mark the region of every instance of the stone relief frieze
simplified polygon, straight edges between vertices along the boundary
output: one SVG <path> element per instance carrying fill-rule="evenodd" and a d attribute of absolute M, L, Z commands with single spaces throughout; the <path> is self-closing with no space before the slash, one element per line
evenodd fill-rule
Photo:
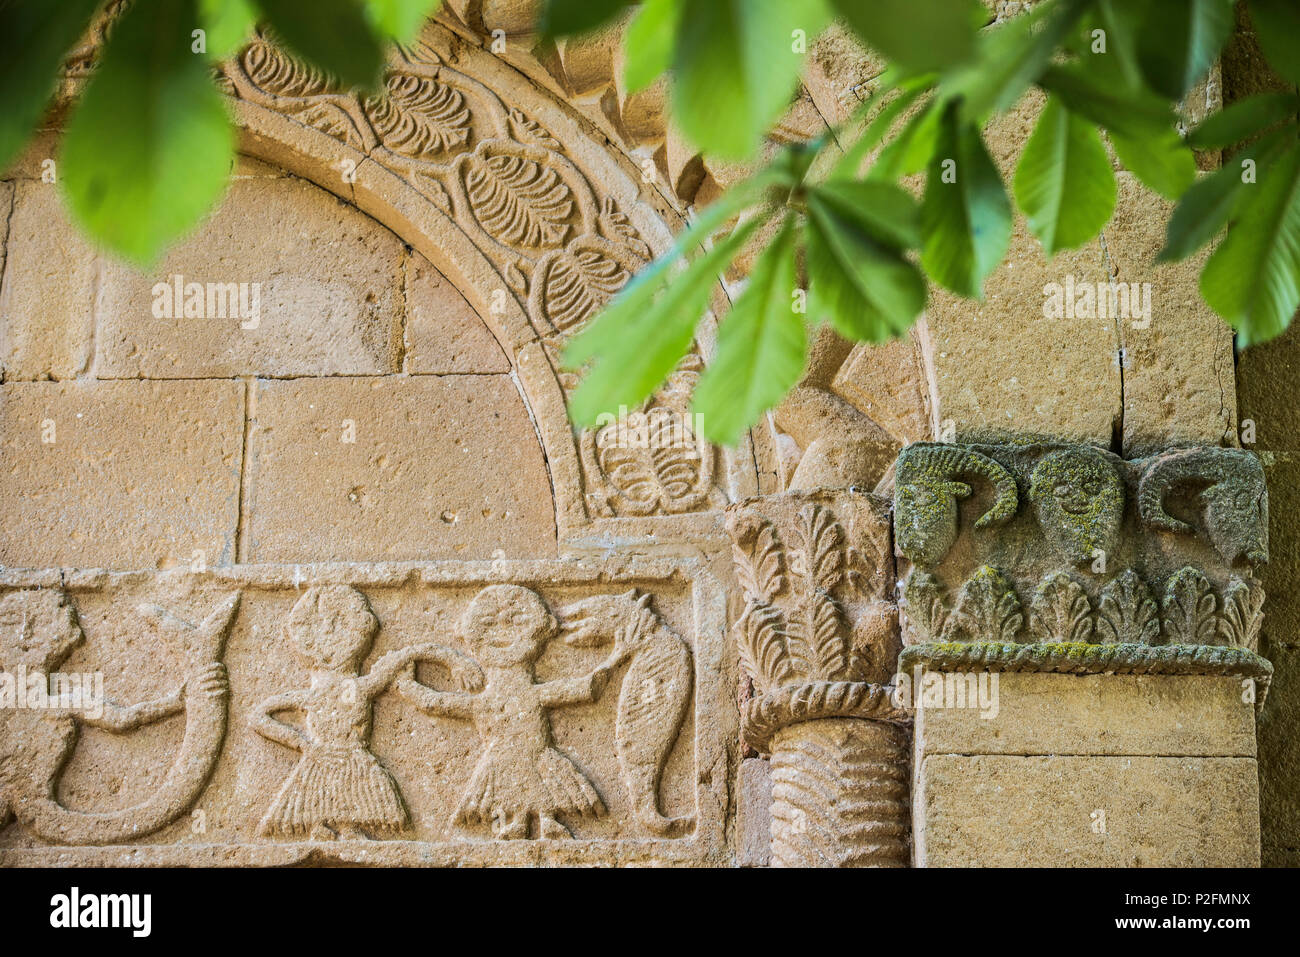
<path fill-rule="evenodd" d="M 700 860 L 722 851 L 723 814 L 729 726 L 717 688 L 725 607 L 705 571 L 674 562 L 622 563 L 618 569 L 574 563 L 495 563 L 496 574 L 451 563 L 338 569 L 317 566 L 291 576 L 282 566 L 242 566 L 210 575 L 74 572 L 64 582 L 7 573 L 0 605 L 0 695 L 8 696 L 0 718 L 0 859 L 40 862 L 44 849 L 80 845 L 97 859 L 116 860 L 114 846 L 161 864 L 202 844 L 228 861 L 287 862 L 309 855 L 399 863 L 451 860 L 515 861 L 522 854 L 579 854 L 602 860 Z M 99 675 L 100 699 L 60 697 L 64 674 Z"/>
<path fill-rule="evenodd" d="M 1130 462 L 1098 449 L 1076 446 L 959 446 L 925 443 L 908 447 L 900 455 L 896 473 L 895 510 L 897 552 L 907 567 L 902 586 L 905 644 L 930 647 L 976 642 L 997 645 L 1018 662 L 1025 657 L 1011 646 L 1110 646 L 1094 660 L 1153 668 L 1236 661 L 1245 671 L 1265 669 L 1256 655 L 1265 597 L 1255 570 L 1268 559 L 1268 504 L 1262 469 L 1253 453 L 1227 448 L 1178 449 Z M 1212 654 L 1182 653 L 1181 648 L 1213 648 Z"/>

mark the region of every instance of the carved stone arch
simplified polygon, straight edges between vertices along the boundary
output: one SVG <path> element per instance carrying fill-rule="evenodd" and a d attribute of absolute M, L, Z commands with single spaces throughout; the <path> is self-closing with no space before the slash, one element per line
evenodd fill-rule
<path fill-rule="evenodd" d="M 577 381 L 558 367 L 561 345 L 642 265 L 669 248 L 683 211 L 643 181 L 633 159 L 562 100 L 519 75 L 513 67 L 432 20 L 412 48 L 395 52 L 390 63 L 388 100 L 363 100 L 331 89 L 325 80 L 258 39 L 225 70 L 243 153 L 286 169 L 356 205 L 434 263 L 479 314 L 507 353 L 549 464 L 560 544 L 601 537 L 605 522 L 616 535 L 691 535 L 681 516 L 711 510 L 761 490 L 755 447 L 769 444 L 766 434 L 747 439 L 734 451 L 716 450 L 697 441 L 680 462 L 663 465 L 639 453 L 604 458 L 603 444 L 569 427 L 564 394 Z M 654 402 L 684 415 L 700 359 L 689 360 Z M 711 350 L 714 322 L 707 316 L 697 341 L 702 355 Z M 720 286 L 714 303 L 726 303 Z"/>

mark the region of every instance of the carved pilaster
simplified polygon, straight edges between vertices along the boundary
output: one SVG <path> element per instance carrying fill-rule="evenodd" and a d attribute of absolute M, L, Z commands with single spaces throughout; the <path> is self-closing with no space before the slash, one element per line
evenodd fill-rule
<path fill-rule="evenodd" d="M 732 628 L 741 660 L 756 692 L 743 709 L 742 731 L 750 745 L 771 755 L 773 789 L 771 813 L 772 862 L 778 866 L 907 866 L 909 858 L 906 715 L 892 705 L 887 686 L 899 648 L 896 607 L 888 598 L 893 577 L 887 500 L 846 490 L 791 491 L 731 506 L 727 520 L 745 607 Z"/>
<path fill-rule="evenodd" d="M 1257 652 L 1265 596 L 1254 570 L 1268 558 L 1267 489 L 1256 456 L 1237 449 L 1189 447 L 1130 462 L 1097 448 L 1059 445 L 969 446 L 923 443 L 904 449 L 897 462 L 894 519 L 902 585 L 900 687 L 908 684 L 916 716 L 914 763 L 918 866 L 1005 863 L 1010 846 L 1019 865 L 1248 864 L 1258 861 L 1258 810 L 1253 727 L 1273 669 Z M 1206 806 L 1221 807 L 1215 839 L 1189 843 Z M 1013 805 L 999 782 L 1015 779 L 1025 798 Z M 978 708 L 949 689 L 981 689 Z"/>

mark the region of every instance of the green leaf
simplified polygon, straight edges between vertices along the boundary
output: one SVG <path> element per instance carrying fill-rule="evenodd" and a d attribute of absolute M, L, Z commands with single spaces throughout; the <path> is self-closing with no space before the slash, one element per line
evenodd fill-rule
<path fill-rule="evenodd" d="M 920 209 L 916 200 L 908 193 L 892 183 L 868 181 L 864 182 L 830 181 L 809 191 L 825 206 L 853 221 L 879 243 L 899 251 L 921 245 Z"/>
<path fill-rule="evenodd" d="M 937 146 L 943 111 L 934 99 L 911 118 L 897 136 L 884 147 L 868 171 L 868 179 L 890 181 L 919 172 L 928 166 Z"/>
<path fill-rule="evenodd" d="M 1196 177 L 1195 156 L 1175 130 L 1169 129 L 1157 137 L 1150 136 L 1139 139 L 1133 139 L 1111 132 L 1111 142 L 1120 161 L 1146 185 L 1167 198 L 1179 199 L 1193 183 Z"/>
<path fill-rule="evenodd" d="M 955 108 L 945 111 L 939 142 L 929 169 L 922 207 L 922 264 L 931 279 L 967 298 L 980 298 L 983 280 L 1000 263 L 1009 245 L 1012 226 L 1011 207 L 997 168 L 986 150 L 978 128 L 961 121 Z"/>
<path fill-rule="evenodd" d="M 692 411 L 699 414 L 704 438 L 717 444 L 733 446 L 762 413 L 777 404 L 802 375 L 807 345 L 803 317 L 794 311 L 794 295 L 797 290 L 794 226 L 787 222 L 755 263 L 745 288 L 719 327 L 716 355 L 696 386 Z"/>
<path fill-rule="evenodd" d="M 1300 149 L 1293 145 L 1278 161 L 1259 173 L 1259 180 L 1243 196 L 1238 212 L 1225 237 L 1202 271 L 1200 286 L 1205 301 L 1237 330 L 1238 344 L 1243 347 L 1269 340 L 1284 331 L 1300 304 Z"/>
<path fill-rule="evenodd" d="M 906 332 L 926 305 L 926 282 L 916 267 L 895 249 L 881 242 L 873 235 L 874 223 L 854 214 L 854 210 L 827 201 L 823 195 L 815 191 L 809 195 L 805 245 L 809 290 L 809 315 L 814 325 L 827 320 L 845 338 L 882 342 Z"/>
<path fill-rule="evenodd" d="M 255 25 L 257 17 L 257 11 L 251 0 L 199 0 L 200 21 L 205 29 L 207 54 L 212 60 L 224 60 L 241 48 Z"/>
<path fill-rule="evenodd" d="M 56 87 L 59 69 L 70 48 L 87 29 L 100 0 L 15 0 L 3 5 L 3 20 L 0 25 L 0 100 L 5 105 L 0 111 L 0 171 L 6 170 L 26 143 L 40 119 Z"/>
<path fill-rule="evenodd" d="M 978 39 L 976 58 L 948 75 L 940 85 L 943 101 L 961 101 L 961 119 L 982 126 L 992 114 L 1011 108 L 1038 78 L 1083 12 L 1084 5 L 1076 0 L 1063 0 L 1059 2 L 1038 4 L 1027 14 L 1016 16 L 981 33 Z"/>
<path fill-rule="evenodd" d="M 875 110 L 875 114 L 848 147 L 836 160 L 826 176 L 826 180 L 845 179 L 857 179 L 859 169 L 869 152 L 880 144 L 899 117 L 926 89 L 926 84 L 909 82 L 894 86 L 888 73 L 881 76 L 879 88 L 859 107 L 861 117 L 865 117 Z"/>
<path fill-rule="evenodd" d="M 1300 99 L 1293 94 L 1275 93 L 1263 93 L 1241 100 L 1209 116 L 1187 136 L 1187 143 L 1195 149 L 1214 149 L 1230 147 L 1250 138 L 1262 130 L 1293 115 L 1300 107 Z"/>
<path fill-rule="evenodd" d="M 73 216 L 93 239 L 140 265 L 152 263 L 168 244 L 193 229 L 218 201 L 227 183 L 233 156 L 234 136 L 223 98 L 214 83 L 207 57 L 191 53 L 191 32 L 197 20 L 196 0 L 135 0 L 114 29 L 97 71 L 93 74 L 68 125 L 62 152 L 62 183 Z"/>
<path fill-rule="evenodd" d="M 975 46 L 976 24 L 982 16 L 982 8 L 969 0 L 832 0 L 836 11 L 867 44 L 909 71 L 942 70 L 964 61 L 972 55 Z"/>
<path fill-rule="evenodd" d="M 371 21 L 380 33 L 400 43 L 408 43 L 414 39 L 426 20 L 434 16 L 441 4 L 441 0 L 365 0 L 367 12 Z"/>
<path fill-rule="evenodd" d="M 624 35 L 624 84 L 629 95 L 650 86 L 671 67 L 673 55 L 673 43 L 683 6 L 683 0 L 644 0 Z"/>
<path fill-rule="evenodd" d="M 546 37 L 571 36 L 590 32 L 610 21 L 630 5 L 631 0 L 547 0 L 540 14 L 538 26 L 541 33 Z"/>
<path fill-rule="evenodd" d="M 744 244 L 763 219 L 758 216 L 743 223 L 690 264 L 681 274 L 664 283 L 635 284 L 634 279 L 567 349 L 564 357 L 567 366 L 584 360 L 576 357 L 597 357 L 569 401 L 570 418 L 580 426 L 591 426 L 603 413 L 617 413 L 620 407 L 638 408 L 666 378 L 690 348 L 698 324 L 708 305 L 719 276 L 740 252 Z"/>
<path fill-rule="evenodd" d="M 256 0 L 275 33 L 291 51 L 336 79 L 343 87 L 358 87 L 372 91 L 377 88 L 384 60 L 384 52 L 363 8 L 357 0 Z"/>
<path fill-rule="evenodd" d="M 1117 192 L 1114 174 L 1101 136 L 1092 123 L 1069 112 L 1056 97 L 1049 97 L 1033 133 L 1024 147 L 1016 172 L 1014 184 L 1015 198 L 1049 258 L 1062 249 L 1075 248 L 1095 237 L 1109 220 L 1114 210 Z"/>
<path fill-rule="evenodd" d="M 1127 86 L 1121 75 L 1089 68 L 1084 62 L 1064 67 L 1049 67 L 1038 81 L 1044 89 L 1057 96 L 1070 111 L 1087 118 L 1110 132 L 1136 140 L 1161 137 L 1168 131 L 1173 131 L 1175 118 L 1169 101 L 1153 94 L 1144 88 Z"/>
<path fill-rule="evenodd" d="M 1210 68 L 1232 31 L 1234 20 L 1231 0 L 1146 0 L 1143 21 L 1137 32 L 1137 47 L 1140 66 L 1151 88 L 1172 100 L 1179 100 Z"/>
<path fill-rule="evenodd" d="M 1249 160 L 1263 167 L 1281 145 L 1289 140 L 1284 129 L 1267 136 L 1241 152 L 1222 168 L 1200 179 L 1185 192 L 1167 224 L 1165 245 L 1157 258 L 1157 262 L 1179 261 L 1196 251 L 1212 239 L 1227 223 L 1243 190 L 1243 164 Z"/>
<path fill-rule="evenodd" d="M 1122 84 L 1131 87 L 1141 86 L 1144 80 L 1138 60 L 1137 44 L 1147 0 L 1097 0 L 1094 20 L 1082 49 L 1088 51 L 1085 58 L 1102 57 L 1089 63 L 1093 69 L 1117 70 Z M 1102 29 L 1105 48 L 1101 52 L 1094 49 L 1097 38 L 1094 29 Z"/>
<path fill-rule="evenodd" d="M 1249 7 L 1250 15 L 1258 41 L 1271 67 L 1280 75 L 1295 84 L 1300 85 L 1300 7 L 1292 0 L 1250 0 Z"/>
<path fill-rule="evenodd" d="M 767 129 L 789 106 L 803 58 L 800 35 L 809 45 L 825 24 L 827 16 L 822 0 L 794 4 L 787 0 L 695 0 L 677 28 L 671 103 L 674 116 L 687 140 L 705 152 L 730 159 L 746 159 L 756 151 Z"/>

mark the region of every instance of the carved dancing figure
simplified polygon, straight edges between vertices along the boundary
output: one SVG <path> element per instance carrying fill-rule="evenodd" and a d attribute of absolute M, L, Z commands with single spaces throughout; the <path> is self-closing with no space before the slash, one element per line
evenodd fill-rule
<path fill-rule="evenodd" d="M 137 611 L 180 637 L 188 664 L 186 677 L 176 692 L 127 707 L 105 699 L 92 710 L 52 704 L 60 698 L 48 681 L 84 638 L 75 610 L 62 591 L 40 589 L 11 592 L 0 603 L 0 671 L 16 672 L 20 667 L 44 685 L 52 706 L 38 709 L 0 709 L 0 827 L 15 816 L 28 831 L 51 843 L 72 845 L 105 844 L 145 836 L 173 822 L 190 807 L 208 781 L 225 737 L 228 688 L 225 668 L 220 660 L 239 602 L 239 592 L 227 596 L 200 624 L 193 624 L 155 605 L 142 605 Z M 80 728 L 87 725 L 120 735 L 181 713 L 185 714 L 185 733 L 180 749 L 162 785 L 143 803 L 112 812 L 77 812 L 60 805 L 57 795 L 59 780 L 76 747 Z"/>
<path fill-rule="evenodd" d="M 313 839 L 368 838 L 371 832 L 397 832 L 406 826 L 410 818 L 396 782 L 370 750 L 374 699 L 416 661 L 440 662 L 465 689 L 481 685 L 481 674 L 472 662 L 452 649 L 436 644 L 419 644 L 383 655 L 364 676 L 359 670 L 380 625 L 363 594 L 348 585 L 313 587 L 303 594 L 290 613 L 285 632 L 311 669 L 309 687 L 273 696 L 260 703 L 250 718 L 251 728 L 265 738 L 302 754 L 259 825 L 262 835 L 310 835 Z M 277 719 L 274 714 L 296 710 L 305 716 L 303 729 Z"/>
<path fill-rule="evenodd" d="M 496 839 L 529 838 L 533 818 L 543 839 L 562 839 L 573 835 L 558 819 L 559 814 L 599 817 L 607 811 L 595 787 L 571 759 L 554 747 L 549 710 L 598 700 L 613 672 L 629 653 L 617 641 L 611 654 L 587 675 L 537 683 L 533 666 L 547 642 L 558 633 L 557 621 L 537 593 L 516 585 L 493 585 L 482 589 L 469 605 L 462 620 L 462 636 L 474 648 L 486 679 L 479 693 L 437 691 L 408 676 L 398 681 L 397 689 L 427 715 L 471 720 L 485 746 L 455 813 L 454 822 L 461 825 L 489 824 Z"/>

